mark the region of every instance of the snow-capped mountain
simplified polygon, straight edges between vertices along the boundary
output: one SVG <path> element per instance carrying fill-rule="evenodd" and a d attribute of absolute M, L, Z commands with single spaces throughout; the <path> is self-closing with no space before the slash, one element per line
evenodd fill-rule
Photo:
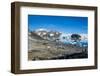
<path fill-rule="evenodd" d="M 39 28 L 39 29 L 34 30 L 36 31 L 49 31 L 47 29 L 43 28 Z"/>
<path fill-rule="evenodd" d="M 59 40 L 62 42 L 72 42 L 71 37 L 72 33 L 67 34 L 69 33 L 61 33 L 61 35 L 59 35 Z M 53 32 L 54 34 L 55 31 L 48 30 L 44 28 L 41 28 L 34 30 L 34 34 L 35 33 L 41 37 L 42 37 L 43 34 L 43 38 L 45 34 L 48 34 L 48 32 Z M 81 37 L 81 42 L 87 42 L 88 40 L 88 34 L 79 34 Z M 46 36 L 46 38 L 47 38 L 47 37 Z M 45 39 L 45 38 L 44 37 L 44 39 Z"/>

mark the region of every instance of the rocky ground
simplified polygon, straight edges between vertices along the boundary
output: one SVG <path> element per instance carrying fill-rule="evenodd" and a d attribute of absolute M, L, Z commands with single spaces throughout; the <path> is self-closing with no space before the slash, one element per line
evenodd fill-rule
<path fill-rule="evenodd" d="M 87 58 L 88 57 L 87 52 L 87 48 L 86 47 L 84 48 L 77 46 L 69 44 L 64 44 L 60 42 L 54 42 L 41 39 L 40 40 L 38 39 L 39 40 L 29 37 L 28 44 L 29 44 L 28 49 L 28 60 L 44 60 L 59 59 L 68 59 L 83 58 Z"/>

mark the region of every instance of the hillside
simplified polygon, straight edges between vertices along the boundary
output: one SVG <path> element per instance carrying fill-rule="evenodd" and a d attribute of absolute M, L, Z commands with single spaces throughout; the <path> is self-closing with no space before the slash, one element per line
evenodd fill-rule
<path fill-rule="evenodd" d="M 62 59 L 63 58 L 68 59 L 72 57 L 73 59 L 73 57 L 77 58 L 81 57 L 82 58 L 86 58 L 87 57 L 87 48 L 86 47 L 84 48 L 77 46 L 76 46 L 69 44 L 64 44 L 61 42 L 56 42 L 45 40 L 39 36 L 34 33 L 30 34 L 29 33 L 28 40 L 28 59 L 31 60 L 41 60 L 56 59 Z M 81 52 L 86 52 L 85 54 Z M 78 53 L 79 55 L 80 56 L 77 55 Z M 73 56 L 74 55 L 76 56 Z"/>

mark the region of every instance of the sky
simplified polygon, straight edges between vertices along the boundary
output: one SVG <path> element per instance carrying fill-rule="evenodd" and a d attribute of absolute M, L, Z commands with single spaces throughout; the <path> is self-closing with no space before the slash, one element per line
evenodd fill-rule
<path fill-rule="evenodd" d="M 88 17 L 81 17 L 67 16 L 57 16 L 43 15 L 28 15 L 28 28 L 30 31 L 34 31 L 38 29 L 45 29 L 49 31 L 57 31 L 63 33 L 68 33 L 66 34 L 70 33 L 85 34 L 89 33 L 88 32 Z"/>

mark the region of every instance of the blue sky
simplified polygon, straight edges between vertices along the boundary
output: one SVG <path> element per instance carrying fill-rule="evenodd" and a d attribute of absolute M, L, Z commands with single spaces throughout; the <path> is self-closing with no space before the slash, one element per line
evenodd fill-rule
<path fill-rule="evenodd" d="M 28 15 L 28 27 L 30 31 L 36 30 L 41 28 L 44 29 L 55 31 L 58 31 L 64 33 L 72 33 L 87 34 L 88 32 L 88 17 L 77 17 L 71 16 L 73 17 L 69 16 L 51 16 L 47 15 L 49 16 L 45 15 Z"/>

